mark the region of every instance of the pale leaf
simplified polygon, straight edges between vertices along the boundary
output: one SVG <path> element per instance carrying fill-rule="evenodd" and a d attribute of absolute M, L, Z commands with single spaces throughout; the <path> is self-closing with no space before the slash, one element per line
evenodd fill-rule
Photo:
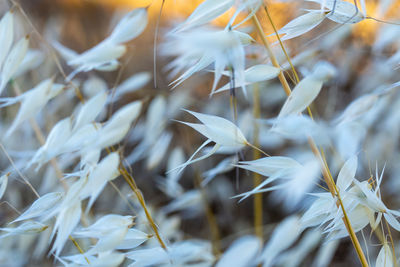
<path fill-rule="evenodd" d="M 376 260 L 376 267 L 391 267 L 395 265 L 393 263 L 392 250 L 387 243 L 385 243 L 380 250 L 380 251 Z"/>
<path fill-rule="evenodd" d="M 135 101 L 119 109 L 111 118 L 106 124 L 103 129 L 105 132 L 109 130 L 123 126 L 128 124 L 129 126 L 140 114 L 140 113 L 142 106 L 142 101 Z"/>
<path fill-rule="evenodd" d="M 99 254 L 98 258 L 97 258 L 94 260 L 92 260 L 90 266 L 95 267 L 116 267 L 121 265 L 125 258 L 125 255 L 122 253 L 118 253 L 112 252 L 114 253 L 103 253 Z M 82 264 L 86 265 L 87 262 L 86 261 Z"/>
<path fill-rule="evenodd" d="M 261 248 L 261 244 L 260 240 L 256 237 L 252 236 L 244 236 L 234 242 L 222 256 L 216 265 L 216 267 L 229 267 L 233 266 L 240 267 L 253 266 L 255 259 Z"/>
<path fill-rule="evenodd" d="M 20 76 L 26 73 L 27 72 L 32 70 L 40 66 L 40 65 L 45 59 L 45 54 L 42 52 L 38 50 L 28 50 L 22 62 L 17 70 L 13 76 L 13 78 Z"/>
<path fill-rule="evenodd" d="M 273 156 L 269 157 L 266 157 L 259 159 L 251 161 L 242 161 L 236 166 L 245 169 L 256 172 L 264 176 L 271 176 L 283 170 L 293 170 L 302 167 L 302 165 L 292 158 L 280 156 Z"/>
<path fill-rule="evenodd" d="M 357 23 L 365 19 L 365 15 L 352 3 L 341 0 L 328 0 L 327 3 L 327 7 L 332 11 L 326 15 L 327 18 L 338 23 Z"/>
<path fill-rule="evenodd" d="M 59 255 L 67 240 L 69 235 L 70 235 L 79 222 L 81 214 L 81 204 L 79 200 L 75 200 L 65 209 L 64 209 L 58 214 L 57 218 L 52 235 L 52 238 L 57 231 L 57 236 L 52 247 L 51 252 L 55 252 L 56 255 Z"/>
<path fill-rule="evenodd" d="M 189 29 L 193 27 L 199 26 L 207 23 L 218 17 L 224 13 L 234 5 L 235 1 L 233 0 L 206 0 L 197 7 L 183 24 L 177 27 L 176 31 L 181 31 Z"/>
<path fill-rule="evenodd" d="M 152 75 L 148 72 L 142 72 L 134 75 L 123 81 L 116 89 L 116 91 L 114 95 L 112 95 L 112 98 L 116 100 L 120 99 L 123 95 L 134 92 L 146 85 L 151 79 Z"/>
<path fill-rule="evenodd" d="M 151 235 L 149 235 L 143 232 L 136 229 L 129 229 L 127 235 L 126 233 L 125 239 L 115 248 L 118 249 L 131 249 L 135 248 L 139 246 L 151 237 Z"/>
<path fill-rule="evenodd" d="M 74 231 L 73 236 L 81 238 L 85 237 L 96 238 L 100 238 L 108 234 L 110 230 L 121 228 L 128 228 L 133 222 L 134 217 L 130 216 L 124 216 L 116 214 L 108 214 L 101 217 L 94 223 L 88 227 L 84 228 L 78 229 Z"/>
<path fill-rule="evenodd" d="M 8 178 L 10 174 L 11 173 L 7 173 L 7 174 L 1 176 L 0 179 L 0 199 L 2 198 L 6 190 L 8 182 Z"/>
<path fill-rule="evenodd" d="M 66 61 L 70 61 L 79 56 L 79 54 L 75 51 L 64 46 L 60 43 L 56 41 L 54 41 L 53 40 L 52 45 L 57 51 Z"/>
<path fill-rule="evenodd" d="M 216 143 L 224 146 L 239 147 L 243 147 L 248 143 L 246 139 L 243 134 L 237 126 L 231 122 L 223 118 L 216 116 L 203 114 L 187 110 L 186 111 L 194 116 L 198 119 L 203 123 L 205 127 L 205 132 L 203 129 L 203 134 Z"/>
<path fill-rule="evenodd" d="M 42 196 L 34 202 L 33 202 L 31 206 L 15 220 L 12 223 L 24 220 L 26 220 L 46 215 L 51 211 L 57 208 L 59 205 L 63 195 L 63 193 L 59 192 L 53 192 Z"/>
<path fill-rule="evenodd" d="M 278 31 L 278 34 L 285 34 L 281 39 L 282 41 L 291 39 L 299 36 L 311 30 L 320 24 L 324 19 L 326 15 L 322 12 L 317 11 L 313 11 L 305 14 L 299 17 L 298 17 L 291 21 Z"/>
<path fill-rule="evenodd" d="M 25 36 L 27 37 L 23 38 L 17 42 L 11 50 L 7 57 L 5 59 L 2 70 L 1 69 L 0 80 L 0 95 L 3 90 L 9 81 L 13 76 L 18 69 L 24 58 L 26 53 L 27 53 L 29 44 L 29 36 Z"/>
<path fill-rule="evenodd" d="M 126 51 L 126 47 L 122 45 L 118 45 L 107 42 L 101 43 L 87 51 L 72 59 L 68 61 L 68 65 L 75 66 L 82 65 L 87 67 L 86 71 L 87 71 L 100 65 L 115 59 L 117 59 L 123 55 Z"/>
<path fill-rule="evenodd" d="M 118 245 L 122 243 L 127 233 L 128 229 L 126 228 L 121 228 L 119 229 L 115 229 L 108 232 L 108 234 L 103 237 L 101 237 L 98 241 L 95 246 L 84 254 L 91 255 L 114 250 Z"/>
<path fill-rule="evenodd" d="M 79 128 L 89 123 L 93 122 L 100 113 L 102 110 L 106 102 L 107 98 L 107 92 L 103 91 L 105 92 L 100 92 L 85 103 L 81 108 L 74 122 L 73 130 L 74 128 L 74 130 Z"/>
<path fill-rule="evenodd" d="M 38 222 L 33 221 L 29 221 L 22 224 L 15 228 L 0 228 L 1 231 L 7 232 L 7 234 L 1 235 L 0 238 L 3 238 L 9 236 L 17 235 L 34 234 L 39 233 L 47 229 L 49 227 L 48 226 Z"/>
<path fill-rule="evenodd" d="M 300 226 L 299 218 L 295 216 L 292 216 L 287 218 L 278 225 L 273 232 L 271 237 L 265 247 L 262 253 L 263 266 L 272 266 L 275 259 L 281 252 L 291 246 L 297 239 L 302 232 Z"/>
<path fill-rule="evenodd" d="M 294 88 L 292 92 L 287 99 L 282 108 L 278 116 L 278 119 L 287 115 L 296 114 L 300 113 L 310 105 L 318 95 L 322 87 L 323 83 L 322 81 L 315 79 L 311 77 L 306 77 Z"/>
<path fill-rule="evenodd" d="M 4 61 L 12 45 L 14 36 L 13 30 L 14 26 L 14 15 L 12 11 L 9 11 L 4 15 L 0 21 L 0 42 L 1 46 L 0 53 L 0 71 L 1 69 Z"/>
<path fill-rule="evenodd" d="M 139 8 L 135 9 L 127 14 L 122 18 L 114 29 L 112 33 L 106 40 L 116 44 L 119 44 L 127 42 L 137 37 L 143 32 L 147 25 L 148 19 L 147 12 L 147 8 Z"/>
<path fill-rule="evenodd" d="M 164 132 L 158 139 L 153 146 L 149 152 L 146 165 L 147 169 L 151 170 L 152 169 L 156 167 L 164 158 L 167 152 L 167 150 L 171 141 L 173 137 L 172 133 L 168 132 Z"/>
<path fill-rule="evenodd" d="M 85 198 L 91 196 L 87 206 L 86 212 L 88 212 L 96 199 L 106 185 L 108 181 L 115 179 L 119 174 L 118 170 L 120 159 L 118 152 L 113 152 L 103 159 L 90 174 L 88 178 L 88 181 L 80 193 L 81 200 Z"/>
<path fill-rule="evenodd" d="M 244 84 L 240 84 L 236 83 L 235 84 L 236 87 L 240 87 L 248 85 L 255 83 L 269 80 L 274 78 L 278 76 L 280 72 L 280 69 L 271 66 L 266 64 L 259 64 L 261 65 L 256 65 L 249 68 L 244 71 Z M 227 83 L 227 84 L 220 88 L 216 90 L 216 93 L 228 90 L 230 90 L 232 86 L 231 83 Z M 231 77 L 231 73 L 227 74 Z"/>
<path fill-rule="evenodd" d="M 162 208 L 163 212 L 167 213 L 171 213 L 171 212 L 184 210 L 193 207 L 197 207 L 201 206 L 201 198 L 202 200 L 201 194 L 199 190 L 190 190 L 185 193 L 177 198 L 167 205 Z"/>
<path fill-rule="evenodd" d="M 400 232 L 400 224 L 397 220 L 390 212 L 386 212 L 385 214 L 384 212 L 384 217 L 386 220 L 390 225 L 392 227 L 396 230 Z"/>
<path fill-rule="evenodd" d="M 7 136 L 11 135 L 20 124 L 39 113 L 42 108 L 48 103 L 48 101 L 57 95 L 63 90 L 64 86 L 59 84 L 54 84 L 54 80 L 50 78 L 42 81 L 36 86 L 25 93 L 21 95 L 16 97 L 20 102 L 21 100 L 21 105 L 17 115 L 7 132 L 6 135 Z"/>
<path fill-rule="evenodd" d="M 169 255 L 163 248 L 159 247 L 154 247 L 152 248 L 142 249 L 130 251 L 126 255 L 127 258 L 134 260 L 134 264 L 133 262 L 129 267 L 150 266 L 159 266 L 163 264 L 168 262 L 170 260 L 170 256 Z"/>
<path fill-rule="evenodd" d="M 355 176 L 355 175 L 357 168 L 358 160 L 357 156 L 353 156 L 345 162 L 338 175 L 337 181 L 337 185 L 340 191 L 343 192 L 350 186 Z"/>

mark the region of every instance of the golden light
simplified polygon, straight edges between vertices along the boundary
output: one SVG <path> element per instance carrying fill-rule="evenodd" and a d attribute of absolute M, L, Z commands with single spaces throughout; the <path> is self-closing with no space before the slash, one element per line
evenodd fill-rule
<path fill-rule="evenodd" d="M 353 31 L 353 35 L 362 39 L 364 43 L 371 44 L 374 42 L 377 29 L 380 27 L 380 23 L 371 19 L 365 19 L 355 25 Z M 378 6 L 376 3 L 372 2 L 368 2 L 366 6 L 367 11 L 367 15 L 371 17 L 375 17 L 377 13 L 377 10 Z"/>
<path fill-rule="evenodd" d="M 88 0 L 84 1 L 78 0 L 57 0 L 66 5 L 72 5 L 81 6 L 87 3 L 97 4 L 105 7 L 123 9 L 131 9 L 141 7 L 148 7 L 151 19 L 159 16 L 160 10 L 163 0 Z M 188 17 L 203 0 L 165 0 L 162 12 L 162 18 L 183 20 Z M 270 13 L 275 24 L 278 29 L 282 27 L 293 18 L 294 10 L 298 10 L 299 6 L 296 2 L 285 3 L 279 2 L 269 2 Z M 370 19 L 366 19 L 361 22 L 354 25 L 353 34 L 357 39 L 360 39 L 367 44 L 372 44 L 375 39 L 377 31 L 384 23 Z M 367 16 L 389 21 L 394 18 L 398 17 L 398 11 L 400 7 L 400 0 L 395 0 L 388 9 L 384 17 L 380 17 L 379 11 L 380 1 L 366 1 Z M 228 22 L 236 10 L 232 9 L 215 20 L 212 24 L 224 27 Z M 260 17 L 266 30 L 267 34 L 274 32 L 269 24 L 263 11 L 260 11 Z M 343 0 L 353 4 L 354 0 Z M 361 8 L 360 3 L 357 7 Z M 244 18 L 245 14 L 241 16 Z"/>
<path fill-rule="evenodd" d="M 388 8 L 385 14 L 381 14 L 379 8 L 381 4 L 380 1 L 366 1 L 367 17 L 371 17 L 367 19 L 366 19 L 355 25 L 353 32 L 354 36 L 362 39 L 366 44 L 371 44 L 375 41 L 376 35 L 377 30 L 385 24 L 384 22 L 377 21 L 371 18 L 374 18 L 382 21 L 395 22 L 398 17 L 399 13 L 398 13 L 400 6 L 400 0 L 395 0 Z"/>

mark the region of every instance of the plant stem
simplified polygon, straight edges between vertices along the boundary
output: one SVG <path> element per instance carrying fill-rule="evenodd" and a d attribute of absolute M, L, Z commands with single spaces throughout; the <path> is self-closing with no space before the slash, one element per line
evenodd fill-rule
<path fill-rule="evenodd" d="M 320 152 L 311 136 L 308 140 L 312 151 L 319 160 L 321 164 L 321 168 L 324 179 L 333 197 L 338 199 L 337 206 L 341 208 L 343 212 L 343 221 L 348 232 L 351 240 L 361 263 L 363 267 L 368 266 L 367 260 L 362 250 L 361 246 L 353 229 L 346 213 L 338 190 L 334 182 L 331 174 L 328 167 L 325 163 Z M 274 67 L 281 68 L 275 56 L 272 51 L 269 43 L 266 37 L 259 21 L 255 15 L 253 15 L 252 19 L 258 33 L 267 51 L 272 63 Z M 280 81 L 287 96 L 291 95 L 291 90 L 289 85 L 282 71 L 281 72 L 278 77 Z M 312 112 L 308 109 L 309 113 Z"/>
<path fill-rule="evenodd" d="M 119 169 L 120 172 L 136 196 L 145 213 L 147 219 L 156 236 L 157 239 L 161 246 L 164 250 L 167 250 L 167 248 L 159 233 L 158 229 L 145 203 L 145 201 L 142 194 L 137 186 L 135 181 L 133 177 L 129 173 L 125 167 L 121 164 L 121 166 Z"/>
<path fill-rule="evenodd" d="M 267 15 L 268 19 L 270 23 L 273 28 L 274 32 L 276 35 L 283 52 L 292 70 L 295 79 L 294 83 L 297 84 L 301 81 L 300 80 L 296 70 L 292 62 L 290 57 L 285 48 L 281 39 L 279 35 L 276 27 L 273 21 L 266 4 L 264 2 L 264 9 Z M 313 115 L 311 110 L 310 107 L 307 107 L 307 110 L 309 115 L 311 119 L 313 119 Z"/>
<path fill-rule="evenodd" d="M 264 4 L 264 9 L 267 15 L 269 21 L 276 35 L 280 45 L 284 53 L 287 60 L 291 67 L 293 73 L 295 77 L 297 83 L 299 83 L 300 82 L 299 77 L 286 50 L 284 47 L 283 43 L 279 35 L 276 27 L 274 23 L 273 22 L 266 4 Z"/>
<path fill-rule="evenodd" d="M 212 243 L 212 247 L 214 255 L 215 255 L 217 259 L 221 254 L 220 236 L 220 232 L 218 226 L 217 220 L 207 200 L 207 193 L 205 188 L 201 184 L 201 179 L 200 174 L 196 171 L 195 178 L 195 184 L 196 186 L 199 190 L 200 191 L 204 207 L 207 220 L 210 228 Z"/>
<path fill-rule="evenodd" d="M 262 42 L 266 49 L 269 57 L 273 66 L 279 68 L 280 68 L 280 66 L 274 54 L 273 53 L 269 43 L 265 35 L 261 25 L 259 21 L 256 16 L 257 15 L 252 15 L 252 20 L 255 26 L 259 36 L 260 37 Z M 290 96 L 291 91 L 290 87 L 282 71 L 278 74 L 278 78 L 280 81 L 286 94 Z"/>
<path fill-rule="evenodd" d="M 354 230 L 351 225 L 350 221 L 346 212 L 338 189 L 336 186 L 330 171 L 327 165 L 325 160 L 322 156 L 320 152 L 312 138 L 309 138 L 309 143 L 313 153 L 317 157 L 320 162 L 322 167 L 322 171 L 324 178 L 325 182 L 328 186 L 330 192 L 335 199 L 336 196 L 337 200 L 336 205 L 342 209 L 343 215 L 343 221 L 348 232 L 353 245 L 355 249 L 361 263 L 363 267 L 368 266 L 368 263 Z"/>
<path fill-rule="evenodd" d="M 254 222 L 255 232 L 261 241 L 263 240 L 263 211 L 262 194 L 254 194 Z M 260 107 L 260 103 L 259 99 L 260 97 L 259 90 L 259 85 L 256 83 L 253 87 L 253 115 L 256 119 L 260 118 L 260 114 L 261 112 Z M 256 121 L 253 126 L 253 142 L 256 147 L 260 147 L 259 138 L 259 127 Z M 261 182 L 261 175 L 256 172 L 253 172 L 253 184 L 256 188 Z M 253 159 L 255 160 L 260 159 L 261 155 L 260 151 L 253 149 Z"/>
<path fill-rule="evenodd" d="M 78 243 L 73 237 L 69 236 L 69 238 L 78 250 L 80 254 L 81 253 L 83 255 L 86 261 L 89 265 L 91 264 L 89 260 L 84 254 L 84 252 Z"/>
<path fill-rule="evenodd" d="M 256 146 L 248 142 L 247 142 L 244 144 L 250 147 L 259 152 L 268 157 L 269 157 L 271 156 L 267 153 L 263 151 L 263 150 Z"/>

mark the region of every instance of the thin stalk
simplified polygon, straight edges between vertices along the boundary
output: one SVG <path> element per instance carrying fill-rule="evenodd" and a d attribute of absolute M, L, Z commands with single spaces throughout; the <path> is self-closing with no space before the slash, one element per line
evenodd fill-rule
<path fill-rule="evenodd" d="M 238 115 L 237 110 L 237 98 L 233 95 L 231 95 L 230 98 L 230 107 L 233 112 L 233 118 L 235 122 L 235 125 L 237 120 Z"/>
<path fill-rule="evenodd" d="M 336 186 L 330 171 L 327 165 L 325 158 L 323 158 L 320 152 L 312 138 L 309 138 L 309 143 L 313 153 L 317 157 L 321 164 L 324 178 L 327 185 L 333 198 L 337 197 L 336 207 L 340 207 L 343 213 L 343 217 L 342 219 L 349 234 L 350 238 L 358 256 L 361 263 L 363 267 L 368 266 L 368 262 L 364 254 L 358 239 L 351 225 L 350 221 L 346 212 L 338 189 Z"/>
<path fill-rule="evenodd" d="M 256 146 L 250 143 L 246 142 L 245 146 L 246 145 L 250 147 L 259 152 L 268 157 L 269 157 L 271 156 L 267 153 L 263 151 L 263 150 Z"/>
<path fill-rule="evenodd" d="M 73 237 L 69 236 L 69 238 L 78 250 L 80 254 L 81 253 L 84 256 L 85 260 L 89 265 L 91 264 L 88 258 L 84 255 L 85 253 L 82 249 L 79 244 Z"/>
<path fill-rule="evenodd" d="M 231 73 L 230 84 L 230 107 L 232 111 L 233 109 L 233 119 L 235 124 L 237 125 L 238 114 L 237 109 L 237 99 L 235 89 L 236 85 L 235 84 L 235 73 L 233 68 L 232 67 L 228 67 Z"/>
<path fill-rule="evenodd" d="M 284 53 L 287 60 L 291 67 L 293 73 L 295 77 L 297 83 L 299 83 L 300 82 L 299 77 L 286 50 L 284 47 L 283 43 L 279 35 L 276 27 L 271 17 L 268 9 L 266 4 L 264 4 L 264 9 L 267 15 L 269 21 L 276 35 L 280 45 Z"/>
<path fill-rule="evenodd" d="M 348 232 L 351 240 L 361 263 L 363 267 L 368 265 L 368 263 L 353 228 L 352 227 L 346 212 L 345 211 L 339 192 L 334 182 L 331 174 L 329 170 L 322 157 L 322 156 L 313 139 L 310 137 L 308 141 L 312 151 L 319 160 L 321 164 L 321 168 L 324 179 L 333 197 L 336 197 L 338 200 L 336 204 L 342 209 L 343 213 L 343 221 Z M 275 56 L 272 51 L 269 43 L 266 37 L 259 21 L 255 15 L 253 15 L 252 19 L 258 33 L 266 49 L 269 56 L 274 67 L 281 68 Z M 289 85 L 285 77 L 281 71 L 278 77 L 280 81 L 287 96 L 291 95 L 291 90 Z M 311 113 L 310 109 L 308 113 Z"/>
<path fill-rule="evenodd" d="M 113 181 L 109 181 L 110 184 L 115 190 L 118 194 L 123 200 L 130 209 L 133 212 L 131 213 L 136 213 L 135 209 L 134 208 L 131 203 L 130 203 L 128 199 L 119 189 Z"/>
<path fill-rule="evenodd" d="M 263 211 L 262 194 L 255 194 L 253 203 L 254 207 L 254 221 L 255 232 L 262 242 L 263 238 Z M 253 115 L 256 119 L 260 118 L 261 111 L 260 108 L 260 100 L 259 85 L 256 83 L 253 88 Z M 255 146 L 258 147 L 260 146 L 259 139 L 259 127 L 256 121 L 253 126 L 253 141 Z M 262 182 L 261 175 L 256 172 L 253 172 L 253 184 L 255 188 Z M 260 151 L 253 149 L 253 159 L 255 160 L 260 159 L 261 155 Z"/>
<path fill-rule="evenodd" d="M 208 199 L 206 190 L 201 184 L 201 179 L 199 173 L 196 172 L 195 179 L 195 184 L 197 188 L 198 188 L 201 194 L 203 204 L 205 211 L 206 217 L 210 228 L 212 244 L 212 248 L 213 252 L 217 259 L 221 255 L 220 234 L 217 221 L 215 216 L 207 200 Z"/>
<path fill-rule="evenodd" d="M 276 35 L 283 52 L 287 60 L 290 65 L 292 71 L 295 78 L 295 84 L 298 84 L 300 81 L 299 77 L 295 68 L 288 53 L 287 52 L 279 35 L 276 27 L 269 12 L 268 8 L 266 4 L 264 4 L 264 9 L 267 15 L 268 19 L 270 23 L 273 28 L 274 32 Z M 311 119 L 313 119 L 313 115 L 309 106 L 307 109 L 309 115 Z"/>
<path fill-rule="evenodd" d="M 157 227 L 145 203 L 145 202 L 144 198 L 135 181 L 133 177 L 122 163 L 121 162 L 119 169 L 118 169 L 120 173 L 128 184 L 131 189 L 137 198 L 139 202 L 145 213 L 145 215 L 153 231 L 154 232 L 159 243 L 164 250 L 167 250 L 167 247 L 162 239 Z M 115 151 L 112 146 L 108 148 L 106 148 L 106 152 L 109 154 Z"/>
<path fill-rule="evenodd" d="M 252 21 L 255 26 L 259 36 L 260 37 L 262 42 L 266 49 L 270 59 L 273 66 L 279 68 L 280 70 L 280 65 L 272 51 L 271 47 L 265 35 L 261 25 L 255 14 L 252 16 Z M 290 87 L 282 71 L 278 74 L 278 78 L 282 85 L 284 90 L 287 95 L 290 95 L 291 91 Z"/>
<path fill-rule="evenodd" d="M 119 170 L 123 177 L 130 187 L 136 196 L 145 213 L 147 219 L 156 236 L 157 239 L 161 246 L 164 250 L 167 250 L 167 248 L 159 233 L 158 229 L 146 205 L 142 194 L 137 186 L 135 181 L 133 177 L 129 173 L 123 165 L 120 166 Z"/>

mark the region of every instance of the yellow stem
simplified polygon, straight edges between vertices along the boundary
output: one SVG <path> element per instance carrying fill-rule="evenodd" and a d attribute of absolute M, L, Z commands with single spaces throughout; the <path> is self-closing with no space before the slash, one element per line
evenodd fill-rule
<path fill-rule="evenodd" d="M 368 266 L 367 260 L 363 252 L 360 244 L 357 238 L 346 213 L 338 190 L 334 182 L 331 174 L 321 155 L 321 154 L 314 141 L 312 138 L 309 138 L 309 142 L 311 149 L 316 157 L 318 158 L 321 164 L 322 173 L 325 181 L 333 197 L 336 197 L 338 200 L 336 204 L 342 209 L 344 217 L 343 216 L 343 221 L 348 232 L 351 240 L 356 251 L 362 266 Z M 272 51 L 269 43 L 266 37 L 259 21 L 255 14 L 252 19 L 258 33 L 266 49 L 269 56 L 274 67 L 281 68 L 275 56 Z M 281 70 L 281 72 L 278 77 L 282 85 L 285 92 L 288 96 L 292 93 L 289 85 Z M 311 114 L 310 110 L 307 111 Z"/>
<path fill-rule="evenodd" d="M 273 28 L 274 32 L 276 35 L 280 45 L 284 53 L 287 60 L 291 67 L 291 68 L 296 80 L 296 84 L 300 82 L 299 77 L 286 50 L 284 47 L 283 43 L 279 35 L 276 27 L 271 17 L 268 9 L 266 4 L 264 4 L 264 9 L 267 15 L 268 19 L 270 23 Z"/>
<path fill-rule="evenodd" d="M 205 210 L 207 220 L 209 224 L 210 228 L 212 243 L 212 247 L 214 254 L 217 258 L 221 255 L 220 234 L 217 221 L 215 216 L 207 200 L 207 194 L 206 190 L 201 184 L 201 179 L 199 173 L 196 172 L 195 183 L 201 194 L 203 203 Z"/>
<path fill-rule="evenodd" d="M 269 154 L 265 152 L 261 149 L 254 145 L 248 142 L 247 142 L 244 144 L 250 147 L 259 152 L 268 157 L 270 157 L 270 156 Z"/>
<path fill-rule="evenodd" d="M 233 109 L 233 119 L 236 124 L 238 116 L 237 109 L 237 101 L 236 97 L 231 95 L 230 98 L 230 106 L 232 111 Z"/>
<path fill-rule="evenodd" d="M 263 238 L 263 211 L 262 194 L 254 194 L 254 221 L 255 232 L 262 242 Z M 260 114 L 261 112 L 260 107 L 260 103 L 259 99 L 260 97 L 258 84 L 255 84 L 253 88 L 253 115 L 256 119 L 260 118 Z M 258 147 L 260 146 L 259 141 L 259 127 L 256 121 L 253 126 L 254 127 L 253 136 L 253 141 L 255 146 Z M 256 188 L 261 182 L 261 175 L 253 171 L 253 184 Z M 261 152 L 255 149 L 253 151 L 253 159 L 256 160 L 261 157 Z"/>
<path fill-rule="evenodd" d="M 276 35 L 282 50 L 284 53 L 287 60 L 290 65 L 295 78 L 295 84 L 298 84 L 300 81 L 299 77 L 295 68 L 288 53 L 287 52 L 279 35 L 276 27 L 273 21 L 266 4 L 264 4 L 264 9 L 267 15 L 268 19 L 270 23 L 273 28 L 274 32 Z M 307 109 L 309 115 L 311 119 L 313 119 L 313 115 L 309 106 Z"/>
<path fill-rule="evenodd" d="M 84 254 L 84 252 L 76 240 L 71 236 L 69 236 L 69 238 L 78 250 L 80 254 L 81 253 L 83 255 L 86 261 L 89 265 L 91 264 L 89 260 Z"/>
<path fill-rule="evenodd" d="M 326 162 L 322 156 L 314 141 L 309 137 L 309 143 L 313 153 L 319 160 L 322 167 L 322 171 L 324 178 L 325 182 L 328 186 L 330 192 L 335 199 L 336 196 L 337 200 L 336 205 L 342 209 L 343 215 L 343 221 L 348 232 L 353 245 L 355 249 L 361 263 L 363 267 L 368 265 L 368 263 L 357 237 L 352 227 L 349 219 L 344 207 L 339 191 L 334 182 L 331 173 L 328 168 Z"/>
<path fill-rule="evenodd" d="M 129 173 L 123 165 L 122 164 L 119 170 L 122 175 L 136 196 L 145 213 L 147 219 L 156 236 L 157 239 L 161 246 L 164 250 L 167 250 L 167 248 L 159 233 L 158 229 L 145 203 L 143 196 L 138 188 L 134 179 Z"/>
<path fill-rule="evenodd" d="M 270 59 L 273 66 L 279 68 L 280 70 L 280 65 L 272 51 L 272 50 L 268 41 L 265 35 L 261 25 L 259 21 L 256 16 L 255 14 L 253 17 L 252 15 L 252 20 L 254 24 L 255 25 L 260 38 L 262 42 L 266 49 Z M 290 87 L 282 71 L 278 74 L 278 78 L 280 81 L 286 94 L 290 96 L 291 91 Z"/>

